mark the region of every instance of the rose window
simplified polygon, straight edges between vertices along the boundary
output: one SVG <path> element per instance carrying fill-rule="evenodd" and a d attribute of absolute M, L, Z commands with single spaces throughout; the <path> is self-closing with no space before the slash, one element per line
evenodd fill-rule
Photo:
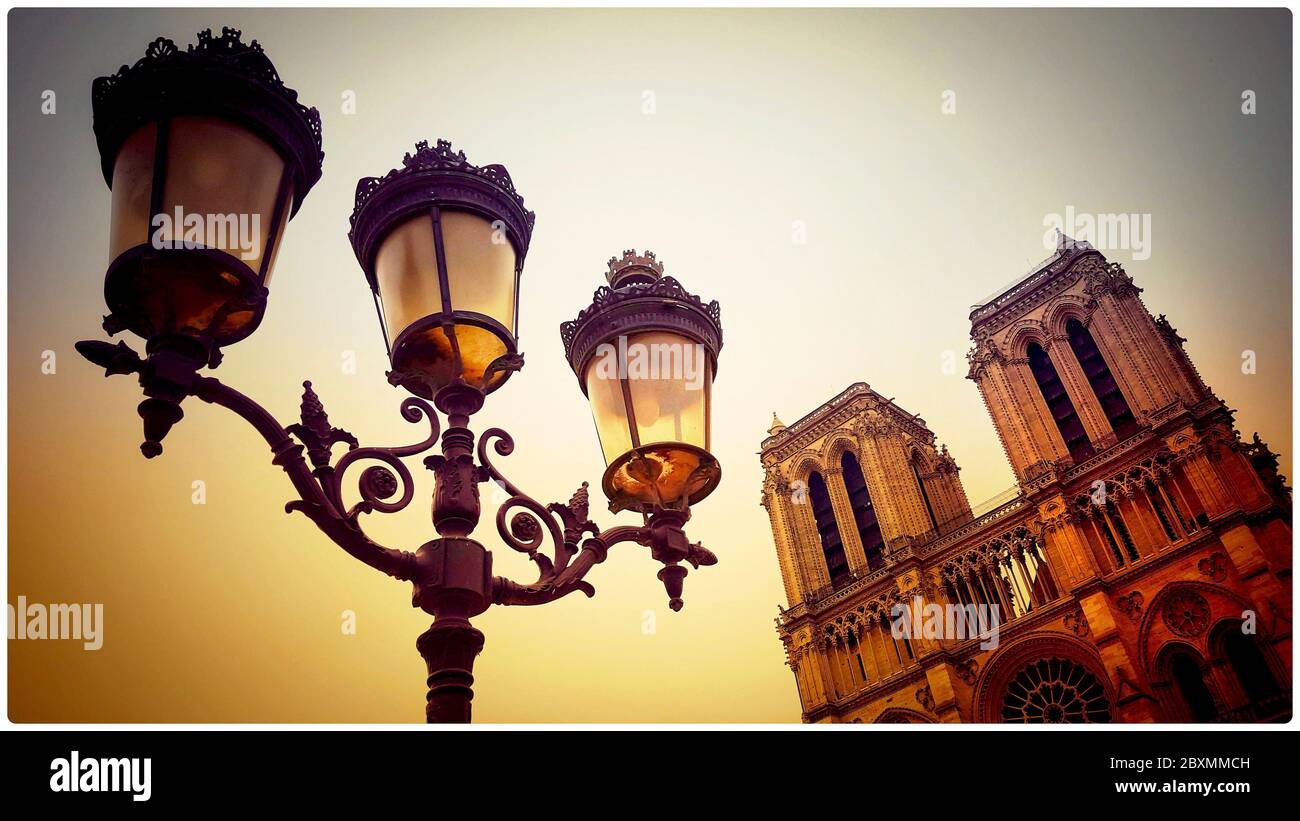
<path fill-rule="evenodd" d="M 1111 720 L 1110 704 L 1103 686 L 1093 674 L 1081 665 L 1068 659 L 1054 657 L 1035 660 L 1026 665 L 1007 685 L 1002 703 L 1001 716 L 1006 723 L 1105 723 Z"/>

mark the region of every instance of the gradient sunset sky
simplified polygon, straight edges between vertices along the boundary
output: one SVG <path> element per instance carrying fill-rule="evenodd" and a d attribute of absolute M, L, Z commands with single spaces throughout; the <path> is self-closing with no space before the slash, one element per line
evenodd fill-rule
<path fill-rule="evenodd" d="M 387 173 L 419 139 L 448 138 L 476 164 L 504 163 L 538 219 L 521 286 L 520 333 L 528 365 L 491 399 L 472 427 L 505 426 L 519 447 L 497 463 L 520 487 L 544 501 L 565 501 L 583 480 L 597 484 L 604 466 L 586 401 L 564 359 L 557 326 L 588 305 L 612 254 L 649 248 L 690 291 L 721 302 L 724 342 L 714 394 L 714 449 L 724 468 L 721 488 L 697 508 L 687 531 L 721 560 L 686 577 L 684 611 L 672 614 L 645 549 L 622 544 L 589 577 L 598 593 L 537 608 L 494 608 L 474 621 L 488 638 L 476 666 L 476 722 L 798 722 L 800 704 L 772 622 L 783 599 L 756 454 L 775 410 L 788 424 L 858 380 L 925 419 L 957 459 L 972 504 L 1008 488 L 1014 481 L 974 384 L 964 379 L 971 304 L 1019 278 L 1043 256 L 1046 215 L 1076 212 L 1151 214 L 1151 258 L 1116 251 L 1152 313 L 1168 315 L 1206 381 L 1234 409 L 1244 437 L 1258 429 L 1291 474 L 1291 19 L 1289 11 L 608 10 L 16 11 L 9 13 L 9 602 L 101 602 L 106 607 L 104 649 L 88 653 L 72 642 L 9 642 L 9 716 L 12 721 L 239 722 L 422 721 L 425 671 L 414 642 L 430 618 L 409 606 L 410 589 L 348 558 L 303 518 L 282 513 L 292 490 L 259 436 L 233 415 L 191 399 L 158 460 L 143 460 L 134 379 L 107 379 L 72 351 L 77 339 L 100 339 L 110 206 L 91 129 L 90 82 L 138 59 L 156 35 L 191 44 L 197 30 L 232 25 L 263 44 L 286 83 L 323 116 L 325 175 L 286 232 L 261 330 L 229 350 L 216 376 L 293 422 L 303 379 L 312 379 L 332 421 L 371 445 L 406 445 L 425 433 L 400 419 L 373 303 L 346 236 L 357 178 Z M 417 500 L 401 514 L 366 519 L 375 540 L 411 551 L 433 536 L 428 510 L 433 478 L 416 463 Z M 495 553 L 495 572 L 531 582 L 532 565 L 496 541 L 490 492 L 477 536 Z M 602 525 L 635 520 L 595 505 Z M 1240 112 L 1245 89 L 1256 92 L 1257 114 Z M 56 91 L 56 114 L 40 112 L 45 89 Z M 357 635 L 339 629 L 346 610 L 357 613 Z M 42 352 L 56 352 L 57 373 L 42 373 Z M 206 484 L 206 505 L 191 503 L 195 480 Z M 945 91 L 955 91 L 956 114 L 941 113 Z M 1241 372 L 1246 350 L 1255 351 L 1257 373 Z M 340 110 L 347 91 L 355 92 L 356 114 Z"/>

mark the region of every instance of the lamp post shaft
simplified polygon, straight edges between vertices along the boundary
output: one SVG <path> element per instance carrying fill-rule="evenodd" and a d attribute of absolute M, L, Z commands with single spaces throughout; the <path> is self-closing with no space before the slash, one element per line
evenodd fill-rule
<path fill-rule="evenodd" d="M 492 596 L 491 555 L 480 543 L 468 537 L 477 526 L 480 514 L 478 484 L 488 477 L 473 460 L 475 436 L 468 427 L 469 417 L 482 407 L 483 394 L 462 384 L 444 387 L 435 398 L 435 405 L 448 416 L 448 426 L 441 438 L 441 454 L 427 457 L 424 463 L 435 474 L 435 491 L 432 512 L 433 524 L 439 536 L 419 549 L 417 559 L 424 571 L 416 582 L 413 603 L 436 617 L 431 627 L 417 639 L 417 647 L 428 668 L 426 718 L 429 723 L 470 723 L 474 661 L 484 645 L 484 636 L 468 620 L 489 608 Z"/>
<path fill-rule="evenodd" d="M 427 686 L 426 719 L 428 723 L 469 723 L 471 719 L 471 704 L 473 696 L 473 662 L 484 645 L 484 635 L 470 624 L 469 619 L 457 617 L 440 617 L 417 639 L 417 647 L 425 661 L 428 671 Z"/>

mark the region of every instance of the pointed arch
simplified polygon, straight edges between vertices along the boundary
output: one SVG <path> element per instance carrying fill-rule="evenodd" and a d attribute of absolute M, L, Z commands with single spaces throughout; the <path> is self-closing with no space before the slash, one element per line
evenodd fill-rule
<path fill-rule="evenodd" d="M 1217 624 L 1225 613 L 1239 614 L 1255 608 L 1249 601 L 1234 591 L 1220 585 L 1197 581 L 1184 580 L 1172 582 L 1163 587 L 1145 607 L 1138 631 L 1138 649 L 1145 673 L 1149 676 L 1153 675 L 1155 660 L 1164 646 L 1171 642 L 1191 643 L 1202 656 L 1210 652 L 1207 641 L 1208 629 L 1191 639 L 1179 639 L 1163 623 L 1162 613 L 1168 600 L 1181 593 L 1193 592 L 1202 596 L 1209 605 L 1212 624 Z"/>
<path fill-rule="evenodd" d="M 813 470 L 808 477 L 808 497 L 821 543 L 828 575 L 833 586 L 841 585 L 850 578 L 850 571 L 842 539 L 835 516 L 830 494 L 825 480 L 820 471 Z"/>
<path fill-rule="evenodd" d="M 1214 721 L 1220 710 L 1219 702 L 1212 689 L 1212 678 L 1207 676 L 1208 664 L 1197 648 L 1183 641 L 1171 641 L 1162 646 L 1153 666 L 1152 686 L 1163 705 L 1167 718 L 1172 721 L 1207 723 Z"/>
<path fill-rule="evenodd" d="M 836 430 L 829 434 L 826 441 L 821 449 L 821 460 L 824 465 L 833 466 L 840 464 L 842 453 L 851 452 L 856 459 L 860 459 L 861 455 L 857 443 L 851 434 L 843 430 Z"/>
<path fill-rule="evenodd" d="M 879 524 L 879 518 L 864 474 L 854 453 L 847 448 L 840 453 L 840 466 L 854 521 L 866 557 L 869 571 L 883 566 L 885 543 Z"/>
<path fill-rule="evenodd" d="M 1043 324 L 1045 331 L 1053 338 L 1059 338 L 1066 335 L 1066 323 L 1072 319 L 1077 319 L 1085 324 L 1089 322 L 1094 308 L 1090 308 L 1088 304 L 1089 300 L 1082 296 L 1071 294 L 1064 294 L 1056 298 L 1055 303 L 1047 310 L 1047 317 Z"/>
<path fill-rule="evenodd" d="M 1072 690 L 1075 697 L 1067 706 L 1070 712 L 1081 711 L 1080 716 L 1089 721 L 1112 722 L 1116 720 L 1116 696 L 1113 684 L 1095 647 L 1070 635 L 1053 632 L 1028 635 L 1000 646 L 985 664 L 974 687 L 973 716 L 977 722 L 999 723 L 1009 720 L 1005 713 L 1008 694 L 1024 694 L 1022 676 L 1032 666 L 1037 677 L 1034 683 L 1061 701 L 1062 690 Z M 1053 687 L 1053 677 L 1064 678 L 1068 688 Z"/>
<path fill-rule="evenodd" d="M 906 708 L 896 707 L 889 707 L 880 713 L 871 723 L 877 724 L 928 723 L 936 723 L 935 719 L 918 711 Z"/>
<path fill-rule="evenodd" d="M 1283 702 L 1289 703 L 1290 686 L 1285 663 L 1279 658 L 1275 649 L 1261 634 L 1247 633 L 1243 620 L 1235 617 L 1223 618 L 1211 628 L 1209 643 L 1211 658 L 1224 664 L 1225 671 L 1233 677 L 1240 695 L 1245 699 L 1244 708 L 1252 713 L 1254 721 L 1277 715 Z"/>

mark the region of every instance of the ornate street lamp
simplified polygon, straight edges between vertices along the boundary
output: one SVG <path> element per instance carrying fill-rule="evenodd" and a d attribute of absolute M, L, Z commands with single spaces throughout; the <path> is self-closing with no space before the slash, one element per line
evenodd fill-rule
<path fill-rule="evenodd" d="M 711 390 L 721 344 L 720 309 L 716 300 L 706 305 L 670 277 L 663 277 L 663 265 L 651 251 L 642 256 L 631 250 L 609 260 L 608 287 L 598 290 L 593 305 L 560 328 L 568 359 L 590 401 L 608 467 L 602 483 L 614 511 L 627 508 L 650 514 L 662 509 L 684 511 L 713 491 L 720 479 L 720 467 L 710 453 Z"/>
<path fill-rule="evenodd" d="M 358 182 L 350 241 L 374 294 L 392 366 L 388 380 L 414 394 L 400 403 L 404 419 L 431 427 L 424 440 L 401 448 L 360 447 L 354 436 L 332 425 L 310 382 L 304 382 L 300 421 L 284 427 L 257 403 L 200 370 L 220 363 L 220 348 L 253 333 L 265 304 L 266 280 L 282 226 L 320 174 L 319 119 L 298 104 L 255 42 L 247 46 L 228 28 L 218 41 L 205 32 L 185 54 L 161 39 L 136 66 L 95 82 L 96 130 L 114 201 L 107 332 L 131 331 L 147 340 L 145 359 L 123 342 L 82 341 L 76 349 L 109 375 L 136 373 L 145 394 L 145 456 L 161 453 L 161 439 L 181 416 L 180 402 L 189 396 L 233 410 L 262 435 L 299 495 L 285 509 L 303 513 L 351 556 L 414 587 L 413 604 L 435 617 L 417 643 L 429 672 L 426 716 L 430 722 L 468 722 L 475 660 L 484 638 L 468 621 L 492 605 L 540 605 L 577 591 L 595 595 L 585 576 L 615 544 L 630 542 L 649 547 L 674 610 L 679 610 L 686 567 L 716 564 L 715 555 L 685 537 L 691 507 L 716 487 L 721 471 L 708 451 L 711 386 L 721 342 L 718 305 L 687 294 L 649 253 L 611 261 L 608 287 L 597 290 L 594 303 L 561 329 L 567 356 L 591 402 L 608 468 L 602 484 L 614 513 L 627 508 L 642 513 L 642 523 L 601 530 L 591 519 L 585 481 L 567 504 L 541 505 L 508 480 L 488 457 L 510 455 L 515 443 L 503 429 L 470 432 L 469 419 L 524 361 L 517 349 L 518 286 L 534 222 L 503 166 L 474 166 L 447 142 L 420 143 L 397 170 Z M 278 229 L 257 246 L 262 256 L 240 263 L 229 247 L 203 242 L 140 247 L 132 230 L 171 206 L 260 209 Z M 435 476 L 433 523 L 438 536 L 411 553 L 384 547 L 365 536 L 360 515 L 402 511 L 414 498 L 413 476 L 402 460 L 439 446 L 441 451 L 422 460 Z M 538 579 L 526 585 L 492 574 L 492 554 L 470 536 L 480 517 L 478 484 L 494 480 L 511 494 L 494 516 L 499 538 L 538 565 Z M 355 505 L 343 501 L 344 475 L 363 460 Z M 172 179 L 182 169 L 207 181 L 198 194 Z M 176 134 L 185 135 L 186 155 L 172 153 Z M 448 418 L 444 432 L 429 400 Z M 342 442 L 349 449 L 335 460 L 332 448 Z"/>

